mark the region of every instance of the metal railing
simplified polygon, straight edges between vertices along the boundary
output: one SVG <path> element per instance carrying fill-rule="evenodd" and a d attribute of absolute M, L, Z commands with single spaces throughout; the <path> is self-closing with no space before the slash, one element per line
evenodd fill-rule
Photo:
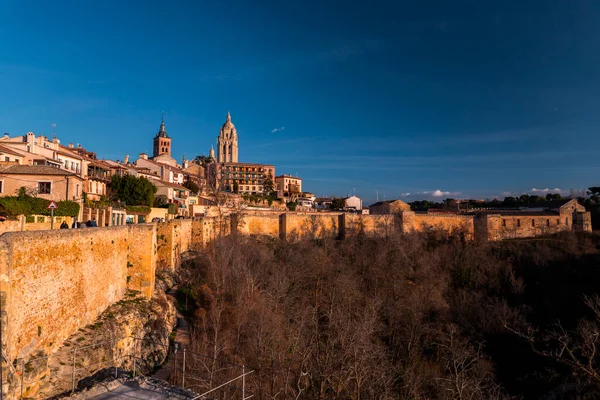
<path fill-rule="evenodd" d="M 254 395 L 248 395 L 246 377 L 254 372 L 244 366 L 232 363 L 185 348 L 179 348 L 178 343 L 163 343 L 147 338 L 128 337 L 119 341 L 109 340 L 59 351 L 50 355 L 18 360 L 16 365 L 7 362 L 2 377 L 1 387 L 8 382 L 15 399 L 23 399 L 31 397 L 30 388 L 38 386 L 42 389 L 33 393 L 34 396 L 51 396 L 61 393 L 74 393 L 82 379 L 90 377 L 100 371 L 109 371 L 114 367 L 114 379 L 124 375 L 131 377 L 152 377 L 166 381 L 170 384 L 197 394 L 193 399 L 207 399 L 206 395 L 211 394 L 211 398 L 236 399 L 234 398 L 249 399 Z M 132 339 L 133 349 L 129 346 L 123 346 L 124 339 Z M 241 388 L 232 384 L 241 380 Z M 218 397 L 213 397 L 218 390 L 222 394 Z M 157 371 L 156 367 L 157 361 L 161 364 Z M 44 389 L 43 386 L 50 386 L 51 390 Z"/>

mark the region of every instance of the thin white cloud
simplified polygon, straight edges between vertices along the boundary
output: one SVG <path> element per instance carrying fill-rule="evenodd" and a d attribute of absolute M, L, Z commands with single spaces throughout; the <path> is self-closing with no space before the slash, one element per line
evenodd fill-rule
<path fill-rule="evenodd" d="M 272 129 L 271 133 L 274 133 L 285 130 L 285 127 L 282 126 L 282 127 Z"/>
<path fill-rule="evenodd" d="M 536 193 L 560 193 L 564 191 L 559 188 L 549 189 L 550 188 L 541 189 L 533 188 L 532 187 L 531 192 Z"/>
<path fill-rule="evenodd" d="M 411 195 L 411 193 L 402 193 L 401 192 L 400 197 L 407 197 Z"/>
<path fill-rule="evenodd" d="M 442 191 L 438 189 L 434 191 L 426 191 L 416 193 L 418 194 L 422 194 L 434 197 L 454 196 L 460 194 L 460 192 L 459 192 Z"/>

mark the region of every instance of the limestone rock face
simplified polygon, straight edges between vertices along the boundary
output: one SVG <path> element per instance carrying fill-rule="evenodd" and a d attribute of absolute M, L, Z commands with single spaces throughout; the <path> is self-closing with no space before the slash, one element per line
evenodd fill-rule
<path fill-rule="evenodd" d="M 176 308 L 163 292 L 159 292 L 150 300 L 145 299 L 136 292 L 128 292 L 124 299 L 111 306 L 92 324 L 80 330 L 65 341 L 60 349 L 52 354 L 35 353 L 35 358 L 23 361 L 23 367 L 17 365 L 16 372 L 24 371 L 23 398 L 46 398 L 72 390 L 73 380 L 76 386 L 78 381 L 103 369 L 117 366 L 122 370 L 133 371 L 134 363 L 137 372 L 145 374 L 155 369 L 164 362 L 168 354 L 169 336 L 176 323 Z M 17 399 L 20 395 L 20 376 L 11 385 Z"/>

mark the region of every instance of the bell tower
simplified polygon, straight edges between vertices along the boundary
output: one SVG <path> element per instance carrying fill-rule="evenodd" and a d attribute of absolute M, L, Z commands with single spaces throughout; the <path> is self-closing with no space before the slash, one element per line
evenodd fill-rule
<path fill-rule="evenodd" d="M 154 143 L 153 148 L 153 158 L 161 155 L 165 155 L 171 156 L 171 138 L 169 137 L 165 128 L 164 119 L 164 111 L 162 114 L 162 120 L 159 131 L 156 135 L 153 140 Z"/>
<path fill-rule="evenodd" d="M 238 138 L 236 129 L 234 125 L 231 121 L 230 113 L 228 111 L 226 121 L 220 129 L 220 133 L 217 139 L 217 162 L 238 162 Z"/>

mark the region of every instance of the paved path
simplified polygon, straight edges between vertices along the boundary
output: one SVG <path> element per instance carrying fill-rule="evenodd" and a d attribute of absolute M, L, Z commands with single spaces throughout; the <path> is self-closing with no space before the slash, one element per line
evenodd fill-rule
<path fill-rule="evenodd" d="M 120 400 L 143 399 L 147 399 L 149 400 L 156 399 L 160 400 L 174 398 L 158 389 L 140 387 L 137 382 L 124 382 L 104 393 L 88 398 L 91 400 Z"/>

